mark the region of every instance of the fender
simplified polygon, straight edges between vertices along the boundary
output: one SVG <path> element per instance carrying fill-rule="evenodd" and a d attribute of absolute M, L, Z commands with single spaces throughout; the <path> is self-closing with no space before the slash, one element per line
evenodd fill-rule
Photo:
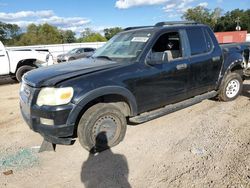
<path fill-rule="evenodd" d="M 225 78 L 226 76 L 233 68 L 237 66 L 241 67 L 242 71 L 244 69 L 243 64 L 243 56 L 239 53 L 235 53 L 233 54 L 232 54 L 225 59 L 223 64 L 222 69 L 219 76 L 217 89 L 219 88 L 222 82 Z"/>
<path fill-rule="evenodd" d="M 99 97 L 110 94 L 115 94 L 123 96 L 127 101 L 129 105 L 131 110 L 131 114 L 137 114 L 137 107 L 136 100 L 133 94 L 127 89 L 123 87 L 119 86 L 104 86 L 106 87 L 101 87 L 93 90 L 83 95 L 80 99 L 76 104 L 82 107 L 83 107 L 89 102 Z"/>
<path fill-rule="evenodd" d="M 18 69 L 18 68 L 24 65 L 28 65 L 35 66 L 37 69 L 39 67 L 36 63 L 37 60 L 35 59 L 22 59 L 24 60 L 20 60 L 17 65 L 16 68 L 15 73 Z"/>
<path fill-rule="evenodd" d="M 84 107 L 90 102 L 99 97 L 110 94 L 116 94 L 121 96 L 125 98 L 127 103 L 128 103 L 131 111 L 131 116 L 136 116 L 137 114 L 137 105 L 136 100 L 133 94 L 127 89 L 123 87 L 119 86 L 104 86 L 106 87 L 101 87 L 93 90 L 83 95 L 79 100 L 75 102 L 75 108 L 70 112 L 67 124 L 71 125 L 75 122 L 76 122 L 79 115 Z"/>

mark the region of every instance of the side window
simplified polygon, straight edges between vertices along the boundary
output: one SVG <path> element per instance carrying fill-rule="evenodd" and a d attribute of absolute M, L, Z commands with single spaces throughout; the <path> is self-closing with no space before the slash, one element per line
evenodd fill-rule
<path fill-rule="evenodd" d="M 168 61 L 169 61 L 182 57 L 181 42 L 179 32 L 171 32 L 161 35 L 154 45 L 152 49 L 153 56 L 154 55 L 164 56 L 163 55 L 163 53 L 166 53 L 168 57 Z"/>
<path fill-rule="evenodd" d="M 79 53 L 83 53 L 84 51 L 84 49 L 80 49 L 76 52 Z"/>
<path fill-rule="evenodd" d="M 200 28 L 191 28 L 186 30 L 187 31 L 187 35 L 188 37 L 191 50 L 191 55 L 196 55 L 200 54 L 208 52 L 207 51 L 207 47 L 205 39 L 203 32 L 204 31 Z"/>
<path fill-rule="evenodd" d="M 204 29 L 205 38 L 206 40 L 207 52 L 211 51 L 213 48 L 214 47 L 213 44 L 212 40 L 207 30 L 208 29 Z"/>
<path fill-rule="evenodd" d="M 90 52 L 95 51 L 91 48 L 87 48 L 83 51 L 88 52 Z"/>

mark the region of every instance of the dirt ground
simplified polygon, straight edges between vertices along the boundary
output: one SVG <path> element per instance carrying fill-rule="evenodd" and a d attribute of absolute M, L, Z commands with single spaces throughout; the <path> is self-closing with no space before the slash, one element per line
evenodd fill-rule
<path fill-rule="evenodd" d="M 143 124 L 135 126 L 129 126 L 124 140 L 118 146 L 94 156 L 82 149 L 78 141 L 72 146 L 57 146 L 56 152 L 37 152 L 42 141 L 42 136 L 30 130 L 23 120 L 19 111 L 18 94 L 19 84 L 12 84 L 6 83 L 0 86 L 0 187 L 49 187 L 53 188 L 62 187 L 66 188 L 77 187 L 133 187 L 137 188 L 152 187 L 164 188 L 169 187 L 250 187 L 250 80 L 246 80 L 244 84 L 243 94 L 235 101 L 226 103 L 210 100 L 206 100 L 201 103 Z M 6 172 L 10 174 L 5 176 Z"/>

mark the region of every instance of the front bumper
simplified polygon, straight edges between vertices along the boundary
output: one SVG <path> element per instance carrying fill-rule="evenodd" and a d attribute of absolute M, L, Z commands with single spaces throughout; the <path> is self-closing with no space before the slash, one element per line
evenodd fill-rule
<path fill-rule="evenodd" d="M 59 63 L 63 62 L 66 62 L 66 60 L 64 59 L 57 59 L 57 62 Z"/>
<path fill-rule="evenodd" d="M 62 56 L 64 57 L 57 57 L 57 62 L 59 63 L 63 62 L 67 62 L 68 61 L 68 57 Z"/>
<path fill-rule="evenodd" d="M 23 118 L 32 130 L 39 133 L 49 142 L 56 144 L 63 144 L 67 145 L 72 144 L 74 141 L 73 135 L 74 137 L 75 123 L 68 123 L 69 113 L 74 109 L 75 105 L 70 103 L 70 104 L 58 106 L 44 106 L 40 107 L 36 105 L 32 99 L 36 92 L 31 90 L 33 89 L 27 86 L 30 92 L 30 96 L 25 101 L 25 97 L 21 91 L 20 94 L 20 107 Z M 54 121 L 54 125 L 46 125 L 41 123 L 41 118 L 50 119 Z"/>

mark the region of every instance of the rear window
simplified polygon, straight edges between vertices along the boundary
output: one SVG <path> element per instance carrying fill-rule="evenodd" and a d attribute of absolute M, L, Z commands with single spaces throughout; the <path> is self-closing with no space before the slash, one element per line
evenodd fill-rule
<path fill-rule="evenodd" d="M 205 37 L 206 41 L 207 51 L 211 51 L 213 48 L 214 47 L 213 44 L 212 40 L 207 30 L 204 30 Z"/>
<path fill-rule="evenodd" d="M 91 52 L 95 50 L 90 48 L 85 48 L 85 52 Z"/>
<path fill-rule="evenodd" d="M 207 48 L 207 43 L 206 43 L 203 31 L 201 28 L 192 28 L 185 31 L 187 31 L 187 35 L 189 40 L 191 51 L 191 55 L 196 55 L 200 54 L 205 53 L 208 51 Z"/>

